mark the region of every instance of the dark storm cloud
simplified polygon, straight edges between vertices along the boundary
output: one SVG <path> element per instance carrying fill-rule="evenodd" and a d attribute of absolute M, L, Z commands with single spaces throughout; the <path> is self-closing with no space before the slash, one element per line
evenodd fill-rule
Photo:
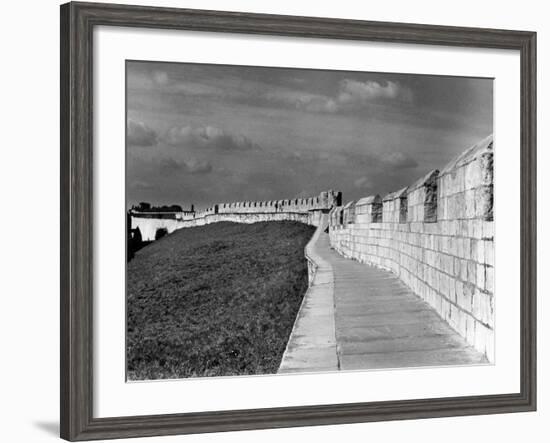
<path fill-rule="evenodd" d="M 153 146 L 157 144 L 158 138 L 157 133 L 152 129 L 142 122 L 136 121 L 129 119 L 127 123 L 127 141 L 128 145 L 133 146 L 140 146 L 144 147 Z"/>
<path fill-rule="evenodd" d="M 195 203 L 198 207 L 228 201 L 265 200 L 314 195 L 330 188 L 343 191 L 345 200 L 354 200 L 373 193 L 384 194 L 409 185 L 431 169 L 440 168 L 465 149 L 493 131 L 493 91 L 491 79 L 466 78 L 400 74 L 146 62 L 129 62 L 127 66 L 128 146 L 155 146 L 155 149 L 128 149 L 128 203 L 149 199 L 156 204 Z"/>

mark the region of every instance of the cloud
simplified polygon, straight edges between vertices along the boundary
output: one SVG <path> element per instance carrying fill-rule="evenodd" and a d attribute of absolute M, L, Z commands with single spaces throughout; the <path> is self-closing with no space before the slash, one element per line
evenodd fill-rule
<path fill-rule="evenodd" d="M 199 79 L 195 80 L 182 76 L 180 72 L 175 75 L 159 69 L 152 71 L 147 77 L 140 80 L 146 84 L 150 84 L 154 88 L 169 94 L 176 94 L 189 96 L 222 97 L 230 96 L 231 92 L 222 86 L 218 85 L 212 85 Z"/>
<path fill-rule="evenodd" d="M 368 81 L 362 82 L 349 79 L 344 79 L 339 83 L 337 92 L 334 96 L 330 96 L 319 94 L 314 94 L 302 91 L 286 89 L 280 89 L 265 95 L 265 99 L 301 110 L 320 113 L 335 113 L 341 111 L 355 110 L 366 106 L 370 103 L 376 101 L 392 101 L 411 102 L 413 98 L 411 90 L 403 86 L 399 82 L 387 81 L 385 84 L 374 81 Z"/>
<path fill-rule="evenodd" d="M 359 178 L 354 181 L 354 185 L 355 187 L 360 189 L 371 188 L 373 187 L 373 183 L 369 177 L 364 176 Z"/>
<path fill-rule="evenodd" d="M 407 154 L 402 152 L 396 151 L 385 153 L 368 152 L 344 151 L 341 154 L 347 163 L 355 165 L 360 165 L 371 171 L 390 170 L 399 170 L 416 168 L 419 164 L 414 158 Z"/>
<path fill-rule="evenodd" d="M 168 175 L 175 173 L 185 172 L 191 174 L 205 174 L 210 173 L 213 169 L 212 165 L 206 161 L 200 161 L 195 159 L 187 160 L 177 160 L 173 158 L 169 157 L 160 160 L 159 165 L 161 173 Z"/>
<path fill-rule="evenodd" d="M 415 168 L 418 166 L 418 162 L 413 158 L 401 152 L 392 152 L 392 153 L 382 156 L 381 161 L 386 165 L 392 168 L 397 169 L 404 169 Z"/>
<path fill-rule="evenodd" d="M 152 74 L 154 82 L 159 85 L 165 85 L 169 82 L 169 78 L 167 73 L 163 71 L 155 70 Z"/>
<path fill-rule="evenodd" d="M 243 151 L 260 150 L 259 146 L 244 135 L 230 133 L 222 129 L 212 126 L 174 126 L 167 131 L 165 138 L 166 143 L 175 146 L 184 146 L 196 148 L 211 149 L 216 149 L 222 151 Z"/>
<path fill-rule="evenodd" d="M 345 79 L 340 84 L 340 91 L 337 99 L 340 104 L 355 103 L 363 103 L 379 99 L 391 100 L 398 99 L 404 101 L 412 101 L 412 94 L 410 90 L 403 87 L 397 82 L 389 81 L 384 85 L 375 81 L 360 82 L 355 80 Z"/>
<path fill-rule="evenodd" d="M 281 89 L 267 93 L 264 97 L 267 101 L 301 110 L 305 110 L 315 112 L 334 112 L 336 104 L 333 100 L 326 96 L 317 94 L 313 94 L 301 91 L 285 89 Z"/>
<path fill-rule="evenodd" d="M 209 162 L 205 161 L 199 161 L 195 160 L 191 161 L 185 162 L 186 171 L 192 174 L 204 174 L 212 172 L 213 168 L 211 164 Z"/>
<path fill-rule="evenodd" d="M 153 129 L 149 127 L 144 123 L 129 119 L 127 123 L 127 141 L 128 145 L 147 147 L 156 145 L 158 141 L 158 137 L 157 133 Z"/>

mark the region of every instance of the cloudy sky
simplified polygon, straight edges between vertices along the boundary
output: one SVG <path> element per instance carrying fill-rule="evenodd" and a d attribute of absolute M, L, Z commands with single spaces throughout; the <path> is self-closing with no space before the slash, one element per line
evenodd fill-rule
<path fill-rule="evenodd" d="M 376 193 L 382 195 L 410 184 L 431 169 L 440 168 L 470 145 L 492 133 L 493 83 L 491 79 L 483 79 L 395 74 L 148 62 L 127 62 L 127 201 L 129 205 L 142 201 L 158 204 L 179 204 L 187 208 L 193 202 L 198 208 L 221 202 L 265 200 L 313 196 L 327 189 L 342 190 L 345 202 Z"/>

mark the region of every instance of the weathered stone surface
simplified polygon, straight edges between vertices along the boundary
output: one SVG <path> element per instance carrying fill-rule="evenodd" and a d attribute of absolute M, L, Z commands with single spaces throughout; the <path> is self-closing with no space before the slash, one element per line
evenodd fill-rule
<path fill-rule="evenodd" d="M 346 224 L 350 224 L 355 222 L 355 203 L 354 201 L 350 201 L 344 206 L 343 215 L 343 223 Z"/>
<path fill-rule="evenodd" d="M 458 332 L 490 360 L 494 361 L 494 334 L 492 330 L 494 321 L 494 250 L 493 195 L 493 146 L 492 137 L 488 137 L 464 152 L 442 169 L 440 173 L 434 170 L 407 188 L 407 223 L 397 223 L 396 197 L 402 190 L 387 195 L 384 199 L 382 223 L 372 223 L 371 219 L 360 214 L 359 206 L 361 202 L 371 202 L 373 197 L 359 200 L 356 205 L 357 211 L 355 223 L 344 225 L 334 224 L 331 218 L 330 235 L 331 246 L 342 256 L 390 270 L 413 291 L 429 304 Z"/>
<path fill-rule="evenodd" d="M 433 222 L 437 220 L 437 199 L 438 180 L 439 170 L 433 170 L 409 187 L 408 200 L 408 212 L 411 212 L 407 220 L 411 221 Z"/>
<path fill-rule="evenodd" d="M 279 369 L 280 373 L 404 367 L 434 365 L 478 364 L 487 362 L 483 354 L 476 351 L 445 322 L 429 304 L 419 298 L 395 275 L 387 271 L 348 260 L 329 248 L 329 238 L 321 226 L 306 249 L 307 259 L 315 262 L 317 271 L 300 310 Z"/>
<path fill-rule="evenodd" d="M 356 214 L 365 214 L 368 218 L 369 222 L 376 223 L 382 222 L 382 199 L 378 194 L 373 196 L 365 197 L 357 201 L 355 205 L 356 209 Z"/>

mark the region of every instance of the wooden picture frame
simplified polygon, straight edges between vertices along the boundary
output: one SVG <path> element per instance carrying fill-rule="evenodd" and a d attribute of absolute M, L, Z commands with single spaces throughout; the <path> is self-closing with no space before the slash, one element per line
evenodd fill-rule
<path fill-rule="evenodd" d="M 61 6 L 61 302 L 61 437 L 70 441 L 303 426 L 528 411 L 536 409 L 536 34 L 532 32 L 469 28 L 226 12 L 132 6 L 92 3 L 69 3 Z M 519 394 L 509 394 L 276 408 L 141 416 L 93 418 L 93 308 L 93 240 L 92 236 L 93 214 L 92 134 L 93 104 L 92 80 L 93 28 L 101 25 L 112 26 L 240 33 L 311 38 L 359 40 L 393 43 L 408 43 L 483 48 L 510 49 L 519 51 L 521 59 L 521 303 L 521 389 Z"/>

